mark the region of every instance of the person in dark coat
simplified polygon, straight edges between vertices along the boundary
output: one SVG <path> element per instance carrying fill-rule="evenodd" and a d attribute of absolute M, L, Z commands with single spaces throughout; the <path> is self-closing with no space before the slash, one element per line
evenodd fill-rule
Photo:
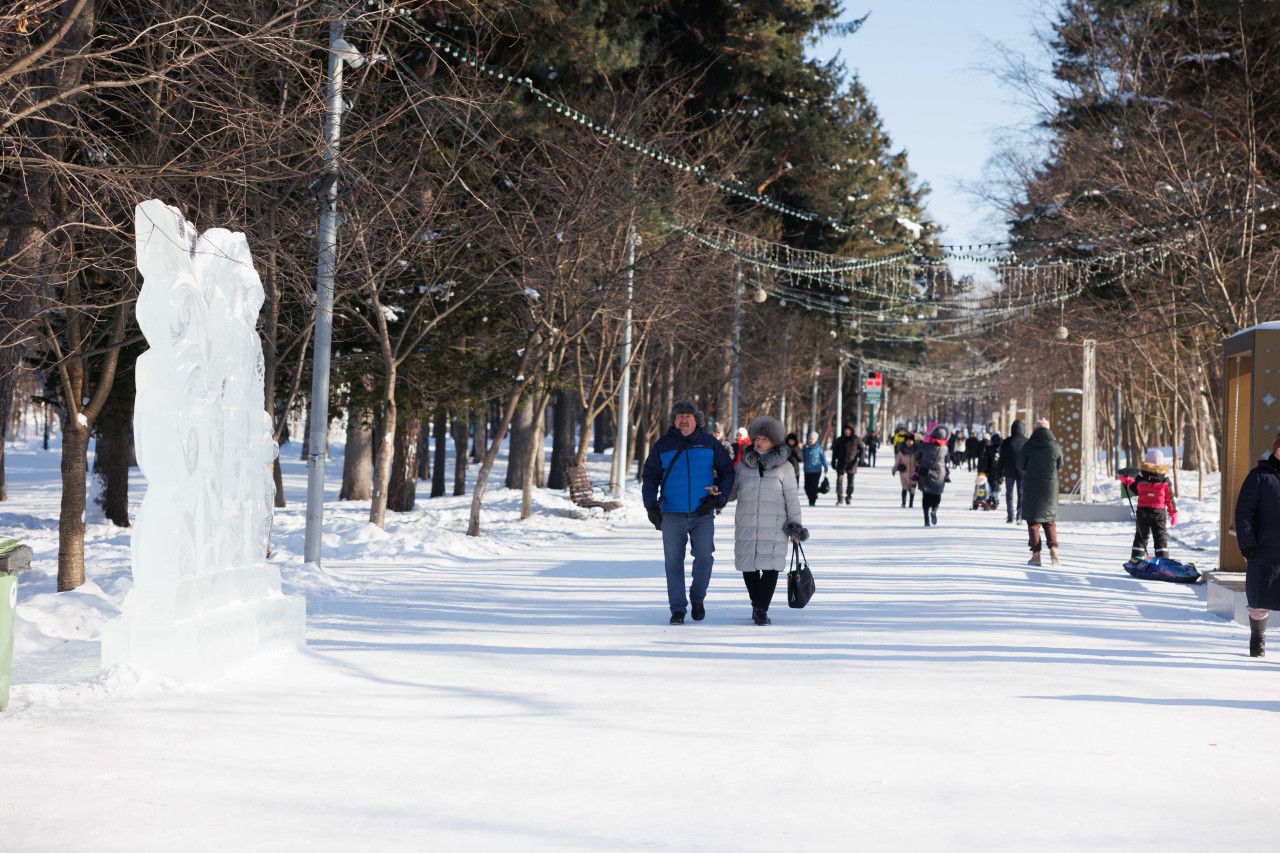
<path fill-rule="evenodd" d="M 985 473 L 998 499 L 1000 486 L 1003 474 L 999 451 L 1002 443 L 999 431 L 994 431 L 986 438 L 981 458 L 981 462 L 978 469 L 980 473 Z"/>
<path fill-rule="evenodd" d="M 653 445 L 643 468 L 642 499 L 650 521 L 662 533 L 671 624 L 683 624 L 687 605 L 691 602 L 694 621 L 701 620 L 705 614 L 704 601 L 712 572 L 715 510 L 723 508 L 734 483 L 734 466 L 725 446 L 703 431 L 706 419 L 692 402 L 683 400 L 673 404 L 669 431 Z M 690 547 L 693 557 L 692 580 L 687 599 L 684 587 L 686 546 Z"/>
<path fill-rule="evenodd" d="M 965 453 L 967 462 L 968 470 L 973 471 L 978 463 L 980 458 L 982 442 L 971 430 L 965 440 Z"/>
<path fill-rule="evenodd" d="M 934 426 L 926 439 L 921 442 L 916 453 L 916 466 L 912 476 L 922 492 L 922 503 L 925 527 L 937 525 L 937 509 L 949 478 L 950 469 L 947 459 L 947 441 L 950 436 L 950 431 L 946 426 L 939 424 Z"/>
<path fill-rule="evenodd" d="M 1002 441 L 999 447 L 1000 472 L 1004 479 L 1006 492 L 1006 507 L 1007 523 L 1022 523 L 1023 486 L 1022 477 L 1018 467 L 1018 461 L 1021 451 L 1027 440 L 1024 422 L 1020 420 L 1014 420 L 1010 429 L 1010 436 Z"/>
<path fill-rule="evenodd" d="M 850 505 L 857 469 L 863 458 L 864 446 L 861 440 L 856 436 L 852 425 L 846 423 L 841 435 L 834 440 L 832 446 L 832 466 L 837 474 L 836 505 Z"/>
<path fill-rule="evenodd" d="M 1028 523 L 1029 547 L 1032 553 L 1028 565 L 1041 565 L 1041 527 L 1054 565 L 1060 565 L 1056 524 L 1058 509 L 1059 475 L 1064 459 L 1060 445 L 1049 429 L 1049 421 L 1043 417 L 1034 422 L 1035 429 L 1019 454 L 1018 467 L 1024 481 L 1023 517 Z"/>
<path fill-rule="evenodd" d="M 868 467 L 875 467 L 877 449 L 881 442 L 878 436 L 874 430 L 869 430 L 863 441 L 866 463 Z"/>
<path fill-rule="evenodd" d="M 1235 506 L 1235 533 L 1238 547 L 1246 560 L 1246 597 L 1250 622 L 1250 657 L 1264 657 L 1264 635 L 1270 612 L 1280 608 L 1280 433 L 1276 434 L 1268 456 L 1249 473 L 1242 484 Z"/>
<path fill-rule="evenodd" d="M 785 443 L 789 449 L 787 460 L 791 465 L 794 471 L 797 482 L 799 485 L 800 476 L 804 461 L 803 453 L 800 447 L 798 435 L 795 433 L 788 433 L 785 439 Z"/>

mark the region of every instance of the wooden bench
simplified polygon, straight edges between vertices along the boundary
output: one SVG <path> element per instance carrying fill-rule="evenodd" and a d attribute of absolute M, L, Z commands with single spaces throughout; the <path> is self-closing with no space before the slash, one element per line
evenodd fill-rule
<path fill-rule="evenodd" d="M 575 505 L 588 510 L 588 514 L 595 509 L 601 509 L 607 518 L 609 512 L 623 507 L 623 501 L 615 499 L 608 499 L 597 494 L 608 494 L 591 484 L 586 466 L 574 466 L 566 465 L 564 469 L 568 485 L 570 501 Z"/>

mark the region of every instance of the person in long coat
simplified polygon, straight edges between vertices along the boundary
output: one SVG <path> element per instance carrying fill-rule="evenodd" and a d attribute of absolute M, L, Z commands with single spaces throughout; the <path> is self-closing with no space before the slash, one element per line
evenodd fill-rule
<path fill-rule="evenodd" d="M 1021 451 L 1027 440 L 1024 422 L 1020 419 L 1012 421 L 1010 435 L 1000 444 L 998 453 L 1000 473 L 1004 478 L 1006 494 L 1006 521 L 1011 524 L 1022 521 L 1023 485 L 1021 474 L 1018 469 L 1018 461 Z"/>
<path fill-rule="evenodd" d="M 728 501 L 738 501 L 735 513 L 735 566 L 742 574 L 752 605 L 752 619 L 756 625 L 770 625 L 768 610 L 780 573 L 786 569 L 790 542 L 805 542 L 809 534 L 803 526 L 797 485 L 788 461 L 789 450 L 784 441 L 784 428 L 781 422 L 769 416 L 762 416 L 753 420 L 748 429 L 753 443 L 746 448 Z"/>
<path fill-rule="evenodd" d="M 1235 506 L 1235 533 L 1238 547 L 1246 560 L 1246 598 L 1250 620 L 1250 657 L 1264 657 L 1264 635 L 1270 612 L 1280 608 L 1280 433 L 1277 433 L 1268 456 L 1249 473 L 1242 484 Z"/>
<path fill-rule="evenodd" d="M 1049 420 L 1042 418 L 1035 421 L 1032 434 L 1020 452 L 1018 458 L 1018 468 L 1023 480 L 1024 494 L 1022 516 L 1028 525 L 1029 547 L 1032 553 L 1028 565 L 1041 565 L 1041 553 L 1043 545 L 1048 545 L 1053 565 L 1060 565 L 1056 524 L 1058 512 L 1059 474 L 1063 464 L 1063 456 L 1060 444 L 1049 429 Z M 1041 527 L 1044 533 L 1044 544 L 1041 540 Z"/>
<path fill-rule="evenodd" d="M 913 435 L 909 435 L 898 445 L 895 455 L 895 471 L 899 478 L 902 490 L 902 508 L 913 507 L 916 490 L 916 483 L 913 479 L 916 467 L 916 443 Z"/>
<path fill-rule="evenodd" d="M 946 483 L 950 482 L 947 445 L 950 432 L 946 426 L 939 424 L 932 428 L 928 437 L 916 451 L 916 465 L 913 476 L 921 491 L 925 526 L 937 526 L 937 512 Z"/>

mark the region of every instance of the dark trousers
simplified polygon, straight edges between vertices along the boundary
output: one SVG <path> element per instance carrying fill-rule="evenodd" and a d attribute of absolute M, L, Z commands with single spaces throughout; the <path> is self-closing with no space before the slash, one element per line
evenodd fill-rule
<path fill-rule="evenodd" d="M 1005 476 L 1006 502 L 1007 521 L 1013 521 L 1021 518 L 1023 494 L 1023 479 Z"/>
<path fill-rule="evenodd" d="M 804 490 L 808 498 L 810 507 L 816 505 L 816 501 L 819 494 L 818 488 L 823 475 L 822 472 L 811 473 L 805 471 L 804 478 Z"/>
<path fill-rule="evenodd" d="M 753 606 L 762 610 L 767 610 L 775 591 L 778 582 L 779 572 L 772 570 L 742 572 L 743 578 Z"/>
<path fill-rule="evenodd" d="M 854 481 L 857 469 L 855 465 L 850 464 L 840 470 L 837 476 L 836 490 L 837 500 L 843 495 L 845 502 L 847 502 L 854 490 Z"/>
<path fill-rule="evenodd" d="M 941 498 L 941 494 L 932 494 L 922 492 L 922 506 L 926 523 L 932 520 L 936 521 L 936 511 L 940 504 Z"/>
<path fill-rule="evenodd" d="M 1149 536 L 1154 539 L 1155 553 L 1157 557 L 1169 558 L 1167 530 L 1168 517 L 1165 508 L 1139 507 L 1136 511 L 1136 529 L 1131 556 L 1135 561 L 1145 555 L 1147 541 Z"/>
<path fill-rule="evenodd" d="M 877 449 L 874 447 L 868 447 L 866 451 L 868 463 L 869 467 L 875 467 Z"/>
<path fill-rule="evenodd" d="M 1056 530 L 1056 522 L 1028 522 L 1029 549 L 1034 553 L 1042 552 L 1041 532 L 1040 528 L 1044 528 L 1044 540 L 1050 549 L 1058 549 L 1058 540 Z"/>

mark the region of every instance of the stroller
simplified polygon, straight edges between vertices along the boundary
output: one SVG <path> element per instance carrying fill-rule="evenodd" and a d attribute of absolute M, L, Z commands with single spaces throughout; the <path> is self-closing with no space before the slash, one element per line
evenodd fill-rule
<path fill-rule="evenodd" d="M 976 481 L 972 501 L 971 509 L 988 511 L 997 509 L 999 505 L 998 490 L 992 487 L 985 473 L 978 473 Z"/>

